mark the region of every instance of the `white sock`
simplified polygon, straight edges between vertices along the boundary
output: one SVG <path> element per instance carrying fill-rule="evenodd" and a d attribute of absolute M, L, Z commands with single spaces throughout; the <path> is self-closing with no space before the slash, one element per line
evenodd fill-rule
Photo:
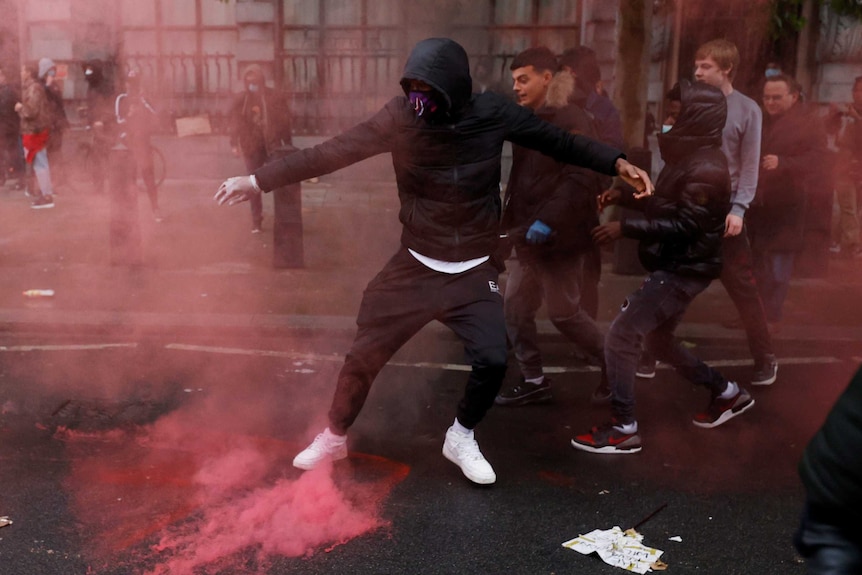
<path fill-rule="evenodd" d="M 332 432 L 328 426 L 323 433 L 327 438 L 336 443 L 346 442 L 346 435 L 337 435 Z"/>
<path fill-rule="evenodd" d="M 535 385 L 540 385 L 543 383 L 544 379 L 544 375 L 542 375 L 537 378 L 525 379 L 525 382 L 531 383 Z"/>
<path fill-rule="evenodd" d="M 637 433 L 638 429 L 638 425 L 636 421 L 628 424 L 618 424 L 614 426 L 617 429 L 626 434 L 630 434 Z"/>
<path fill-rule="evenodd" d="M 473 430 L 465 427 L 459 422 L 457 418 L 455 418 L 452 428 L 457 432 L 463 435 L 471 437 L 473 436 Z"/>
<path fill-rule="evenodd" d="M 739 387 L 736 383 L 732 381 L 728 381 L 728 385 L 724 392 L 719 395 L 719 398 L 724 399 L 729 399 L 736 395 L 739 391 Z"/>

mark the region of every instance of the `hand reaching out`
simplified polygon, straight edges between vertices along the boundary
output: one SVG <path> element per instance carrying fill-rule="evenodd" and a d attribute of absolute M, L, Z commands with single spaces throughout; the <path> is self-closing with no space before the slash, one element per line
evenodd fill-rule
<path fill-rule="evenodd" d="M 221 205 L 226 204 L 230 206 L 249 200 L 254 195 L 259 195 L 260 191 L 253 184 L 250 176 L 244 176 L 229 178 L 222 183 L 213 198 Z"/>
<path fill-rule="evenodd" d="M 636 190 L 634 198 L 638 199 L 653 194 L 653 185 L 645 171 L 622 158 L 618 158 L 616 162 L 616 167 L 619 177 Z"/>

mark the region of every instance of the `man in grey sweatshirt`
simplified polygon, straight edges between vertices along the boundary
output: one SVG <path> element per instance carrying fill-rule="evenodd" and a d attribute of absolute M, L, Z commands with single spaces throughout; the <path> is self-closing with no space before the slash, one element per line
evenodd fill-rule
<path fill-rule="evenodd" d="M 727 158 L 731 181 L 731 208 L 726 219 L 723 246 L 724 265 L 720 279 L 739 312 L 755 365 L 755 372 L 750 382 L 754 385 L 770 385 L 776 380 L 778 367 L 773 350 L 771 336 L 754 277 L 751 248 L 744 222 L 745 213 L 755 196 L 760 160 L 762 114 L 756 102 L 734 89 L 732 83 L 740 61 L 737 47 L 726 39 L 711 40 L 699 47 L 695 56 L 695 78 L 721 89 L 727 100 L 727 119 L 722 136 L 722 149 Z"/>

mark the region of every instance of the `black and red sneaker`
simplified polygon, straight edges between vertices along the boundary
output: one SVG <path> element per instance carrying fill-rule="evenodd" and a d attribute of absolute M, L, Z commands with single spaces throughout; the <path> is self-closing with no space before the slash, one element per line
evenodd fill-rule
<path fill-rule="evenodd" d="M 637 432 L 631 433 L 626 433 L 619 427 L 615 421 L 594 427 L 589 433 L 578 435 L 570 442 L 574 448 L 584 451 L 601 454 L 625 454 L 636 453 L 641 450 L 641 439 Z"/>
<path fill-rule="evenodd" d="M 695 415 L 693 422 L 695 425 L 703 428 L 713 428 L 723 424 L 732 418 L 746 411 L 754 405 L 754 400 L 746 390 L 740 387 L 737 393 L 732 398 L 724 399 L 715 396 L 704 411 Z"/>

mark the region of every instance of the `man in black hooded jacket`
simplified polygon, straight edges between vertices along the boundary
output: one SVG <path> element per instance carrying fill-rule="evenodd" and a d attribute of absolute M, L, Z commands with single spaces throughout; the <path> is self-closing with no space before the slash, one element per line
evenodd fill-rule
<path fill-rule="evenodd" d="M 241 202 L 256 194 L 333 171 L 377 154 L 391 152 L 401 204 L 402 247 L 366 287 L 357 320 L 358 331 L 339 376 L 329 415 L 329 427 L 293 460 L 296 467 L 310 470 L 324 460 L 346 458 L 346 432 L 360 412 L 373 381 L 390 357 L 426 324 L 435 319 L 450 327 L 463 341 L 472 370 L 454 422 L 447 432 L 442 452 L 473 482 L 490 485 L 497 477 L 479 449 L 472 431 L 492 405 L 505 375 L 507 351 L 502 299 L 497 283 L 499 268 L 493 258 L 499 239 L 501 154 L 504 140 L 541 150 L 560 161 L 578 164 L 609 175 L 618 174 L 648 195 L 652 186 L 645 172 L 628 163 L 620 151 L 584 137 L 572 135 L 539 119 L 532 112 L 499 95 L 488 92 L 472 95 L 468 58 L 462 46 L 447 38 L 432 38 L 417 43 L 407 61 L 401 82 L 405 95 L 393 98 L 372 118 L 313 148 L 302 150 L 261 167 L 252 176 L 226 179 L 214 197 L 220 204 Z"/>
<path fill-rule="evenodd" d="M 730 202 L 730 178 L 726 158 L 720 148 L 727 110 L 725 97 L 720 90 L 704 83 L 693 83 L 683 80 L 678 86 L 681 111 L 671 130 L 659 136 L 659 146 L 665 165 L 658 177 L 655 196 L 634 200 L 624 198 L 619 190 L 609 190 L 600 196 L 599 208 L 623 200 L 630 207 L 642 211 L 642 215 L 629 216 L 594 228 L 593 237 L 600 244 L 624 237 L 639 239 L 639 259 L 649 274 L 639 290 L 628 296 L 610 327 L 605 343 L 605 358 L 611 391 L 612 421 L 573 438 L 572 444 L 576 449 L 596 453 L 634 453 L 642 450 L 635 414 L 635 376 L 642 345 L 660 360 L 672 365 L 683 377 L 710 390 L 711 400 L 706 410 L 694 417 L 693 424 L 706 428 L 717 427 L 751 407 L 755 403 L 747 392 L 704 363 L 674 339 L 674 332 L 689 305 L 722 271 L 721 249 L 725 218 Z"/>

